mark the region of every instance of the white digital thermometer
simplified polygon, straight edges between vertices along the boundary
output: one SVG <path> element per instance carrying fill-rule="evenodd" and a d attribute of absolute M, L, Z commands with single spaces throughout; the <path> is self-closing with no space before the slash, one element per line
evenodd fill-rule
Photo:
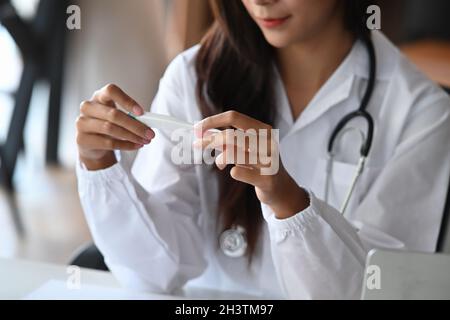
<path fill-rule="evenodd" d="M 150 128 L 155 128 L 161 130 L 170 131 L 174 131 L 178 129 L 182 129 L 193 130 L 195 126 L 191 123 L 177 119 L 173 117 L 165 115 L 148 112 L 145 112 L 142 116 L 137 116 L 131 113 L 127 113 L 127 115 L 136 120 L 144 124 Z"/>
<path fill-rule="evenodd" d="M 150 128 L 155 128 L 160 130 L 172 132 L 176 130 L 183 129 L 193 131 L 194 129 L 194 124 L 166 115 L 158 114 L 150 112 L 145 112 L 142 116 L 137 116 L 129 112 L 128 111 L 127 115 L 136 120 L 144 124 Z M 217 129 L 211 129 L 207 132 L 215 133 L 222 132 Z"/>

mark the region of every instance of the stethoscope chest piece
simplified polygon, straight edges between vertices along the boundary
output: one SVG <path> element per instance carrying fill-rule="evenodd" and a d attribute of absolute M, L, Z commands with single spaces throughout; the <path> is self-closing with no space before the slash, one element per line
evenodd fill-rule
<path fill-rule="evenodd" d="M 226 230 L 222 232 L 219 239 L 220 247 L 222 251 L 225 255 L 229 257 L 236 258 L 244 256 L 246 252 L 247 248 L 247 242 L 244 228 L 240 226 L 237 226 L 230 229 Z"/>

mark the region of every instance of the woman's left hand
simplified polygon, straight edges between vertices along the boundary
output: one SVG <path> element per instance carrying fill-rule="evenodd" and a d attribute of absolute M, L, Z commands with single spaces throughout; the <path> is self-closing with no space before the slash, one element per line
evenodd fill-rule
<path fill-rule="evenodd" d="M 236 111 L 230 111 L 209 117 L 196 124 L 196 134 L 200 139 L 194 142 L 194 146 L 198 148 L 212 148 L 224 151 L 214 160 L 217 166 L 221 171 L 228 165 L 234 165 L 230 172 L 233 179 L 253 185 L 259 200 L 269 206 L 274 212 L 278 220 L 291 217 L 309 206 L 309 200 L 306 191 L 298 186 L 282 165 L 278 150 L 278 142 L 271 126 Z M 234 128 L 211 134 L 211 128 Z"/>

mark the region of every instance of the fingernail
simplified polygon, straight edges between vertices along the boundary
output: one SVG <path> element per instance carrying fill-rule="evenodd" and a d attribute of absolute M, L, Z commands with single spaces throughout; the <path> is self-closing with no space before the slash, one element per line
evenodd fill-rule
<path fill-rule="evenodd" d="M 201 138 L 203 134 L 202 126 L 202 122 L 196 122 L 198 123 L 194 124 L 194 131 L 195 135 L 197 138 Z"/>
<path fill-rule="evenodd" d="M 223 157 L 219 155 L 216 159 L 215 163 L 218 168 L 218 169 L 223 170 L 227 165 L 228 164 L 224 163 L 226 161 L 223 161 Z"/>
<path fill-rule="evenodd" d="M 141 142 L 145 145 L 149 144 L 151 141 L 151 139 L 142 139 Z"/>
<path fill-rule="evenodd" d="M 142 115 L 143 113 L 143 109 L 139 106 L 135 105 L 137 106 L 134 106 L 132 110 L 135 115 Z"/>
<path fill-rule="evenodd" d="M 198 148 L 198 149 L 202 148 L 203 144 L 202 145 L 202 140 L 198 139 L 199 140 L 195 140 L 192 145 L 193 145 L 194 148 Z"/>
<path fill-rule="evenodd" d="M 154 132 L 152 130 L 148 129 L 145 131 L 145 137 L 148 139 L 152 139 L 154 136 Z"/>

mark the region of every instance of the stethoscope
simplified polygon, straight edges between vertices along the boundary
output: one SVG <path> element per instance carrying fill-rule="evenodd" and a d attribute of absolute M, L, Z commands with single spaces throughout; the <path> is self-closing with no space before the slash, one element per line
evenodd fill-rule
<path fill-rule="evenodd" d="M 325 201 L 328 202 L 330 181 L 335 154 L 335 147 L 336 141 L 340 140 L 344 135 L 351 131 L 357 130 L 361 138 L 360 157 L 348 191 L 340 208 L 340 212 L 344 215 L 356 185 L 365 168 L 366 161 L 372 145 L 374 129 L 374 122 L 372 117 L 366 109 L 372 96 L 374 90 L 376 71 L 376 59 L 374 46 L 370 36 L 362 38 L 367 50 L 369 58 L 369 78 L 366 90 L 358 110 L 349 113 L 340 120 L 332 132 L 328 143 L 327 152 L 328 157 L 327 162 L 327 176 L 325 186 Z M 220 248 L 226 256 L 235 258 L 244 256 L 247 249 L 247 243 L 245 229 L 240 226 L 235 226 L 222 232 L 219 239 Z M 360 129 L 352 128 L 345 128 L 349 123 L 356 118 L 361 118 L 367 123 L 366 132 Z"/>

